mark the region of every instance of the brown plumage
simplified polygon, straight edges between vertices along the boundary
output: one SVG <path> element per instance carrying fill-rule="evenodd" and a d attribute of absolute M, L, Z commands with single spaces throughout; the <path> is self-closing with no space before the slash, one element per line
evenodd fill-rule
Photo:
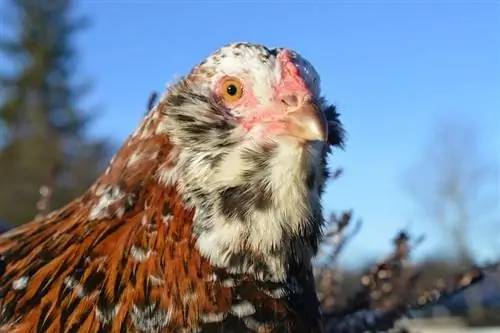
<path fill-rule="evenodd" d="M 319 306 L 312 277 L 311 260 L 316 251 L 323 221 L 320 198 L 327 175 L 326 157 L 331 145 L 341 145 L 342 130 L 335 111 L 320 95 L 319 78 L 313 67 L 298 54 L 290 50 L 270 49 L 260 45 L 237 43 L 221 48 L 196 67 L 189 75 L 170 87 L 156 107 L 148 114 L 110 163 L 106 171 L 87 192 L 64 207 L 0 236 L 0 332 L 284 332 L 319 332 Z"/>

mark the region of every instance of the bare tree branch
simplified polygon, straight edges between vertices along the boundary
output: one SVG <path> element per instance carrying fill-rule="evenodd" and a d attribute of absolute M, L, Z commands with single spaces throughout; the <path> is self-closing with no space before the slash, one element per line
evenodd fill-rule
<path fill-rule="evenodd" d="M 454 239 L 455 253 L 459 261 L 471 263 L 472 257 L 468 236 L 471 230 L 472 220 L 476 226 L 496 208 L 491 206 L 491 198 L 496 195 L 496 188 L 491 184 L 498 184 L 498 167 L 494 161 L 488 158 L 482 149 L 478 130 L 470 123 L 463 120 L 444 119 L 437 123 L 432 131 L 423 155 L 407 173 L 406 189 L 416 204 L 433 225 L 437 225 L 448 235 L 452 235 Z"/>

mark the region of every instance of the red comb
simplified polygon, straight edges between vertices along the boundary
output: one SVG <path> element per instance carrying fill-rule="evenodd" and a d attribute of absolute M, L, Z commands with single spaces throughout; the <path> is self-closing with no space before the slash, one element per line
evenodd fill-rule
<path fill-rule="evenodd" d="M 301 76 L 299 69 L 296 65 L 292 57 L 290 50 L 285 49 L 280 52 L 277 57 L 280 63 L 281 67 L 281 87 L 289 91 L 301 91 L 308 90 L 303 78 Z"/>

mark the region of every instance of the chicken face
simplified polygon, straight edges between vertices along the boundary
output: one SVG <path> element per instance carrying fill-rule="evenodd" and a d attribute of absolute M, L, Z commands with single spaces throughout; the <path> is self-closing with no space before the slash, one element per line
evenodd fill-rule
<path fill-rule="evenodd" d="M 253 140 L 258 144 L 264 144 L 281 136 L 291 136 L 299 144 L 303 144 L 307 141 L 325 141 L 327 137 L 327 130 L 325 115 L 317 104 L 319 97 L 319 78 L 314 68 L 299 55 L 289 50 L 270 50 L 260 47 L 253 47 L 246 44 L 237 44 L 222 48 L 219 52 L 212 56 L 193 73 L 210 71 L 214 73 L 207 85 L 211 92 L 220 103 L 228 109 L 229 113 L 247 134 L 248 138 Z"/>

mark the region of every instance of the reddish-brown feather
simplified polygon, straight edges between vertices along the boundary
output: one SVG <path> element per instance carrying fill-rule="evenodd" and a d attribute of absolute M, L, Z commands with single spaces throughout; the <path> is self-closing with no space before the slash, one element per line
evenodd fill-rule
<path fill-rule="evenodd" d="M 15 305 L 13 317 L 5 319 L 0 331 L 19 332 L 38 332 L 37 326 L 44 326 L 44 332 L 60 332 L 60 320 L 66 308 L 71 308 L 70 313 L 66 315 L 64 331 L 68 331 L 75 324 L 81 325 L 71 332 L 96 332 L 102 323 L 97 316 L 97 307 L 100 289 L 109 300 L 113 300 L 119 308 L 110 324 L 113 332 L 118 332 L 125 326 L 131 328 L 130 310 L 133 304 L 148 304 L 157 302 L 162 309 L 173 307 L 170 327 L 196 327 L 201 312 L 224 311 L 229 310 L 231 291 L 227 288 L 219 287 L 208 279 L 213 272 L 208 262 L 202 258 L 196 249 L 192 235 L 192 223 L 193 211 L 185 209 L 175 189 L 159 185 L 153 176 L 158 169 L 173 166 L 166 156 L 173 149 L 165 136 L 152 136 L 145 140 L 136 137 L 129 139 L 112 163 L 110 171 L 102 176 L 89 191 L 69 204 L 42 220 L 32 222 L 18 228 L 15 236 L 0 238 L 0 254 L 18 253 L 22 255 L 8 262 L 3 277 L 10 285 L 0 286 L 2 297 L 0 308 Z M 116 217 L 91 221 L 88 217 L 97 200 L 96 189 L 100 186 L 119 184 L 126 194 L 134 193 L 134 188 L 140 186 L 132 207 L 120 218 Z M 64 280 L 73 270 L 83 268 L 78 287 L 83 287 L 99 272 L 104 280 L 91 282 L 102 284 L 85 297 L 79 297 L 77 287 L 64 297 L 58 296 L 64 288 Z M 35 265 L 39 265 L 29 278 L 26 287 L 21 290 L 14 290 L 11 286 L 12 282 L 28 273 Z M 150 255 L 140 263 L 129 255 L 132 248 L 144 249 Z M 162 222 L 164 205 L 170 206 L 172 218 L 167 224 Z M 133 153 L 141 153 L 141 159 L 132 165 L 127 165 Z M 123 199 L 109 207 L 110 212 L 124 207 L 125 203 Z M 185 296 L 196 294 L 196 302 L 189 302 Z M 158 280 L 154 283 L 149 280 L 152 275 Z M 50 286 L 39 296 L 45 285 Z M 148 128 L 154 128 L 156 124 L 150 123 Z M 48 258 L 39 258 L 42 252 Z M 44 319 L 49 323 L 42 325 Z"/>

